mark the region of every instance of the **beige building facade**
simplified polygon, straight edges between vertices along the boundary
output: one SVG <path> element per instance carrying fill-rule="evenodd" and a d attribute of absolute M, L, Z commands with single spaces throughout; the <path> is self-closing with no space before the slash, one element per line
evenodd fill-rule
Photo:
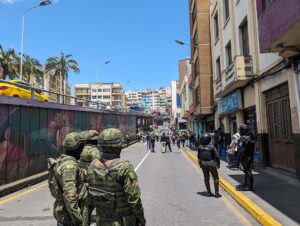
<path fill-rule="evenodd" d="M 116 109 L 120 110 L 122 109 L 126 109 L 126 100 L 124 92 L 122 87 L 121 84 L 117 83 L 95 83 L 91 84 L 75 84 L 75 96 L 90 101 L 102 103 L 106 105 L 108 109 L 112 109 L 112 110 Z M 77 100 L 77 104 L 80 106 L 85 106 L 89 104 L 85 101 L 81 100 Z"/>
<path fill-rule="evenodd" d="M 229 144 L 232 136 L 237 130 L 238 125 L 244 123 L 248 124 L 257 135 L 256 161 L 264 165 L 271 166 L 294 172 L 295 172 L 295 148 L 291 141 L 293 134 L 299 132 L 299 124 L 297 102 L 297 94 L 295 88 L 295 78 L 293 75 L 292 69 L 287 66 L 286 61 L 275 51 L 261 51 L 259 39 L 259 23 L 257 15 L 257 2 L 250 0 L 241 0 L 237 1 L 225 0 L 213 0 L 210 9 L 210 23 L 212 60 L 214 93 L 215 103 L 217 107 L 215 114 L 215 128 L 221 127 L 225 134 L 225 138 L 224 146 Z"/>
<path fill-rule="evenodd" d="M 192 69 L 192 79 L 191 83 L 193 91 L 193 107 L 191 107 L 189 112 L 191 120 L 193 121 L 193 126 L 196 137 L 205 131 L 210 132 L 214 130 L 214 119 L 213 115 L 214 111 L 213 92 L 213 86 L 212 81 L 213 81 L 211 61 L 211 51 L 210 28 L 210 14 L 209 16 L 211 0 L 189 0 L 190 26 L 191 59 Z"/>

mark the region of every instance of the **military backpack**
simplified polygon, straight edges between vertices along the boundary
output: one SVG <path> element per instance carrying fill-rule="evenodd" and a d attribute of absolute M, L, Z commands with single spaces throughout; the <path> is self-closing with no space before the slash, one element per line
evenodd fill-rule
<path fill-rule="evenodd" d="M 60 158 L 57 160 L 56 160 L 52 158 L 48 158 L 47 160 L 48 174 L 49 172 L 48 184 L 51 195 L 56 199 L 58 199 L 62 193 L 62 190 L 59 183 L 57 179 L 56 172 L 57 167 L 59 164 L 61 160 Z"/>

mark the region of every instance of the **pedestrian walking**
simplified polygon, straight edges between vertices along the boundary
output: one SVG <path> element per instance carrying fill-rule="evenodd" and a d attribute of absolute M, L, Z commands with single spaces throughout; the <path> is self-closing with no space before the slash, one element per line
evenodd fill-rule
<path fill-rule="evenodd" d="M 218 173 L 217 169 L 220 168 L 220 161 L 219 156 L 217 151 L 213 145 L 210 145 L 211 141 L 211 137 L 209 133 L 205 133 L 201 136 L 200 141 L 200 145 L 198 149 L 198 161 L 204 175 L 204 180 L 205 184 L 208 194 L 208 196 L 214 196 L 217 198 L 221 197 L 220 193 L 219 192 L 219 180 Z M 212 175 L 214 182 L 215 193 L 214 195 L 211 191 L 209 180 L 210 180 L 210 174 Z"/>
<path fill-rule="evenodd" d="M 173 132 L 171 137 L 173 146 L 175 145 L 176 141 L 176 134 Z"/>
<path fill-rule="evenodd" d="M 145 137 L 146 142 L 147 146 L 147 150 L 150 150 L 151 148 L 150 134 L 150 132 L 147 132 L 146 136 Z"/>
<path fill-rule="evenodd" d="M 168 146 L 170 152 L 172 152 L 170 138 L 168 134 L 167 136 L 164 132 L 163 134 L 160 141 L 162 143 L 164 143 L 164 147 L 163 145 L 164 149 L 163 152 L 165 153 L 167 149 Z"/>
<path fill-rule="evenodd" d="M 150 137 L 150 148 L 151 152 L 155 152 L 155 148 L 156 136 L 154 132 L 151 132 Z"/>
<path fill-rule="evenodd" d="M 101 132 L 99 136 L 99 145 L 102 150 L 102 158 L 99 160 L 94 160 L 88 169 L 89 187 L 89 197 L 92 205 L 96 207 L 97 226 L 145 226 L 146 224 L 142 202 L 140 196 L 140 190 L 138 182 L 138 178 L 131 163 L 128 161 L 124 161 L 120 160 L 120 156 L 123 144 L 123 139 L 121 131 L 112 127 Z"/>

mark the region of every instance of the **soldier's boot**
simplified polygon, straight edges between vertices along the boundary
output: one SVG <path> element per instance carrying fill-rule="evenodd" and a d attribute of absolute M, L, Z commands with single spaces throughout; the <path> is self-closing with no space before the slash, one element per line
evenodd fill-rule
<path fill-rule="evenodd" d="M 212 192 L 211 191 L 209 180 L 206 180 L 205 178 L 205 184 L 208 194 L 209 198 L 210 197 L 214 196 Z"/>
<path fill-rule="evenodd" d="M 216 179 L 214 181 L 215 195 L 216 196 L 214 197 L 219 198 L 223 196 L 219 193 L 219 181 L 220 180 Z"/>

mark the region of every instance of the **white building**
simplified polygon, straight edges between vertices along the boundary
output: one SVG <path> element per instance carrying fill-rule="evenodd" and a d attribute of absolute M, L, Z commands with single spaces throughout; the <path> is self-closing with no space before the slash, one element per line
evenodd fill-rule
<path fill-rule="evenodd" d="M 175 125 L 177 120 L 180 116 L 180 110 L 181 112 L 180 106 L 180 102 L 178 90 L 179 82 L 177 81 L 171 81 L 171 115 L 171 123 L 173 126 Z"/>

